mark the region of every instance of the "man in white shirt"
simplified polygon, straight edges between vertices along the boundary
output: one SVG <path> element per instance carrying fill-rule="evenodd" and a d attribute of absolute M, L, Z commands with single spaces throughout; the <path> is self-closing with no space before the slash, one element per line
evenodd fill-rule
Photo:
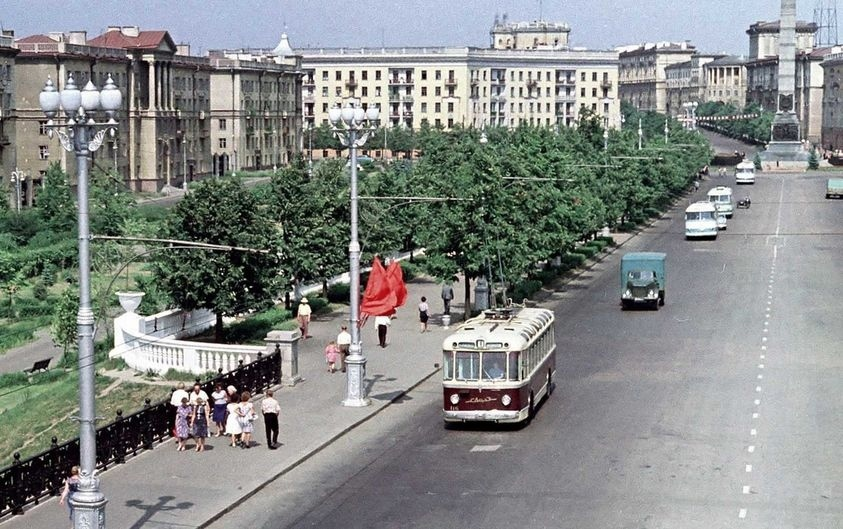
<path fill-rule="evenodd" d="M 261 411 L 264 417 L 267 445 L 270 450 L 276 449 L 278 444 L 277 442 L 279 431 L 279 423 L 278 419 L 281 410 L 280 405 L 274 397 L 274 392 L 271 390 L 267 390 L 264 398 L 261 402 Z"/>
<path fill-rule="evenodd" d="M 342 360 L 342 369 L 341 367 L 342 372 L 346 372 L 346 359 L 349 353 L 350 346 L 351 342 L 351 336 L 348 330 L 346 325 L 343 325 L 340 332 L 337 336 L 336 343 L 340 351 Z"/>
<path fill-rule="evenodd" d="M 302 339 L 306 339 L 310 337 L 309 332 L 309 325 L 311 318 L 312 310 L 306 297 L 303 297 L 300 302 L 297 313 L 297 318 L 302 335 Z"/>
<path fill-rule="evenodd" d="M 382 316 L 375 316 L 375 324 L 377 327 L 379 343 L 380 347 L 385 348 L 387 343 L 387 330 L 391 323 L 391 317 L 387 315 Z"/>
<path fill-rule="evenodd" d="M 205 402 L 209 401 L 207 393 L 201 389 L 201 384 L 197 383 L 193 385 L 193 389 L 188 396 L 189 400 L 189 404 L 192 406 L 196 405 L 198 399 L 201 398 Z"/>

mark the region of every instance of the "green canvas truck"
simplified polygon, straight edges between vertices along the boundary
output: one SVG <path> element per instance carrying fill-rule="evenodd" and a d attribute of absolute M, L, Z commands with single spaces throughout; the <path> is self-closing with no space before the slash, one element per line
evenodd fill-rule
<path fill-rule="evenodd" d="M 632 252 L 624 255 L 621 260 L 620 274 L 621 304 L 624 309 L 637 304 L 647 304 L 656 310 L 665 303 L 666 277 L 666 271 L 665 266 L 666 254 L 658 252 Z"/>
<path fill-rule="evenodd" d="M 843 178 L 830 178 L 827 182 L 826 198 L 828 199 L 833 197 L 835 198 L 839 198 L 843 197 Z"/>

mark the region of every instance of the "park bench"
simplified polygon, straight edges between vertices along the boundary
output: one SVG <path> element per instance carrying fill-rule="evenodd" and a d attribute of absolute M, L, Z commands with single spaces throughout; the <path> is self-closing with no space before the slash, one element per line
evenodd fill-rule
<path fill-rule="evenodd" d="M 51 358 L 40 360 L 33 363 L 32 367 L 23 371 L 26 373 L 32 374 L 43 371 L 48 371 Z"/>

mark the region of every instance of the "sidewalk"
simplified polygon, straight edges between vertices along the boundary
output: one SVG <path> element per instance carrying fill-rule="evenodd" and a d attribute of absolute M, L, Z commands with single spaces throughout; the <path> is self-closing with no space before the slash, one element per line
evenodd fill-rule
<path fill-rule="evenodd" d="M 450 331 L 441 327 L 440 285 L 430 280 L 417 279 L 407 284 L 408 296 L 406 306 L 399 309 L 388 333 L 388 346 L 383 349 L 377 346 L 376 330 L 371 320 L 362 330 L 363 348 L 367 361 L 365 385 L 372 404 L 364 408 L 345 408 L 340 403 L 345 395 L 345 379 L 342 373 L 331 374 L 326 371 L 323 350 L 329 340 L 335 339 L 341 324 L 348 319 L 347 311 L 314 318 L 309 329 L 313 338 L 300 342 L 299 369 L 305 380 L 294 387 L 278 389 L 275 395 L 281 405 L 281 447 L 277 450 L 267 450 L 262 420 L 258 420 L 253 439 L 258 445 L 249 450 L 229 447 L 227 438 L 209 438 L 205 453 L 177 452 L 172 439 L 101 474 L 101 489 L 109 501 L 106 510 L 107 527 L 130 529 L 146 528 L 201 527 L 219 516 L 273 479 L 285 473 L 318 452 L 327 448 L 343 434 L 376 415 L 421 382 L 439 372 L 433 365 L 441 362 L 441 342 Z M 67 511 L 53 498 L 28 509 L 25 514 L 0 521 L 1 529 L 24 529 L 68 526 Z M 432 315 L 428 333 L 420 333 L 416 307 L 422 295 L 428 298 Z M 463 305 L 455 303 L 451 307 L 453 319 L 462 314 Z M 464 283 L 456 284 L 457 301 L 462 301 Z"/>

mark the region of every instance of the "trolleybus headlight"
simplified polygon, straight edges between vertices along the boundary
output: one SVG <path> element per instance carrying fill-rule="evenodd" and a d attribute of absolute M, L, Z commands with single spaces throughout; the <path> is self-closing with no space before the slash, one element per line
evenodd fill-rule
<path fill-rule="evenodd" d="M 653 297 L 655 294 L 654 290 L 649 290 L 648 295 L 648 297 Z"/>
<path fill-rule="evenodd" d="M 504 395 L 501 399 L 501 401 L 504 406 L 508 406 L 511 402 L 512 398 L 508 395 Z"/>
<path fill-rule="evenodd" d="M 624 297 L 631 297 L 632 294 L 630 290 L 628 288 L 624 293 Z"/>
<path fill-rule="evenodd" d="M 455 393 L 451 395 L 449 401 L 454 405 L 458 404 L 459 402 L 459 395 L 456 393 Z"/>

